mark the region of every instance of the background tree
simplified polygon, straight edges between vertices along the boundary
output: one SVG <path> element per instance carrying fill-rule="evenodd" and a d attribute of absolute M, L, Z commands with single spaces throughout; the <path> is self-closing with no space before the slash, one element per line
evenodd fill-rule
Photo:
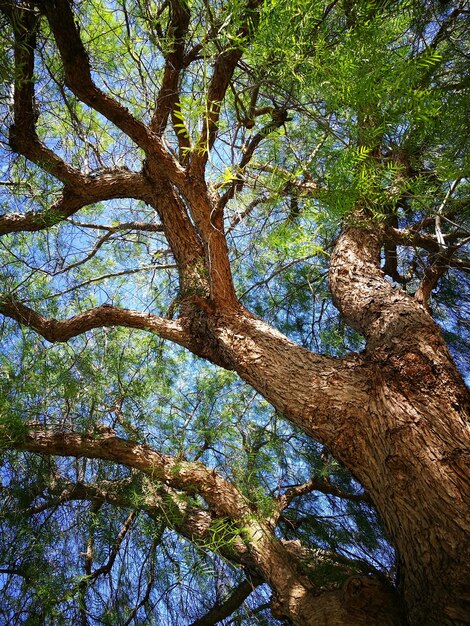
<path fill-rule="evenodd" d="M 2 529 L 1 542 L 2 619 L 9 623 L 170 624 L 252 623 L 419 625 L 468 624 L 468 430 L 468 394 L 433 316 L 437 319 L 462 370 L 469 326 L 462 313 L 469 264 L 463 252 L 468 239 L 468 12 L 463 3 L 268 1 L 71 2 L 62 0 L 20 3 L 2 0 L 2 209 L 0 214 L 3 334 L 1 354 Z"/>

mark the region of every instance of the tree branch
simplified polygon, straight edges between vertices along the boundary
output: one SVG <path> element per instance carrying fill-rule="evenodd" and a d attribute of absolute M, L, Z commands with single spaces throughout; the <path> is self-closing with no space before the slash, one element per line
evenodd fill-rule
<path fill-rule="evenodd" d="M 204 615 L 191 624 L 191 626 L 213 626 L 229 616 L 237 610 L 254 590 L 262 581 L 258 579 L 252 579 L 250 580 L 245 580 L 235 587 L 230 594 L 221 604 L 217 604 Z"/>
<path fill-rule="evenodd" d="M 249 163 L 255 151 L 264 138 L 265 138 L 272 132 L 278 128 L 282 127 L 288 119 L 287 115 L 287 111 L 280 109 L 271 109 L 272 120 L 256 133 L 250 140 L 245 148 L 242 158 L 236 170 L 236 176 L 220 199 L 218 205 L 222 208 L 226 206 L 227 202 L 235 196 L 237 192 L 241 190 L 244 182 L 243 177 L 244 170 Z"/>
<path fill-rule="evenodd" d="M 14 112 L 14 122 L 10 129 L 9 139 L 11 148 L 15 151 L 23 155 L 66 184 L 81 184 L 83 177 L 80 171 L 67 164 L 56 154 L 41 142 L 36 131 L 36 124 L 39 114 L 35 97 L 34 82 L 34 54 L 36 46 L 36 34 L 40 19 L 39 15 L 28 8 L 19 8 L 12 3 L 3 1 L 0 7 L 9 18 L 13 31 L 15 40 L 14 49 L 15 71 L 13 114 Z"/>
<path fill-rule="evenodd" d="M 142 510 L 155 521 L 163 522 L 180 535 L 205 549 L 210 548 L 211 542 L 210 528 L 213 522 L 218 519 L 209 510 L 190 504 L 183 496 L 182 492 L 163 485 L 156 484 L 136 471 L 131 477 L 115 480 L 101 480 L 96 483 L 73 483 L 67 480 L 60 480 L 48 485 L 47 492 L 52 496 L 42 503 L 28 508 L 23 514 L 33 515 L 70 501 L 87 500 L 99 504 L 105 502 L 120 507 Z M 244 542 L 240 540 L 231 541 L 230 545 L 217 547 L 219 553 L 230 561 L 245 568 L 254 576 L 259 576 L 259 572 Z"/>
<path fill-rule="evenodd" d="M 152 542 L 149 552 L 150 554 L 150 558 L 149 573 L 146 591 L 143 597 L 134 607 L 130 612 L 128 619 L 124 622 L 123 626 L 128 626 L 132 623 L 140 608 L 141 608 L 149 601 L 152 588 L 154 584 L 156 575 L 155 570 L 155 554 L 158 543 L 158 537 L 155 537 Z"/>
<path fill-rule="evenodd" d="M 71 5 L 67 0 L 46 0 L 37 3 L 40 10 L 44 11 L 54 36 L 64 67 L 65 83 L 80 100 L 100 113 L 113 123 L 136 143 L 144 152 L 149 153 L 156 159 L 172 181 L 181 183 L 184 178 L 184 172 L 178 165 L 174 158 L 166 149 L 160 138 L 132 115 L 128 109 L 99 89 L 93 81 L 89 59 L 81 38 L 72 10 Z"/>
<path fill-rule="evenodd" d="M 129 515 L 123 525 L 115 541 L 111 551 L 105 564 L 98 568 L 90 572 L 89 576 L 87 576 L 87 582 L 97 578 L 104 574 L 109 574 L 112 568 L 120 548 L 125 537 L 137 516 L 137 511 L 133 510 Z"/>
<path fill-rule="evenodd" d="M 334 304 L 339 308 L 349 325 L 363 334 L 368 342 L 369 349 L 373 349 L 377 346 L 389 345 L 392 337 L 409 331 L 410 336 L 422 341 L 424 336 L 421 331 L 425 329 L 434 332 L 431 320 L 416 303 L 414 298 L 400 289 L 395 288 L 385 280 L 383 273 L 379 266 L 381 249 L 384 241 L 384 228 L 358 214 L 353 225 L 344 229 L 336 244 L 331 259 L 329 275 Z"/>
<path fill-rule="evenodd" d="M 314 491 L 318 491 L 322 493 L 336 496 L 340 498 L 356 502 L 364 502 L 371 503 L 370 498 L 365 494 L 351 494 L 346 492 L 327 481 L 316 478 L 314 478 L 304 483 L 290 487 L 281 495 L 277 497 L 276 517 L 289 506 L 293 499 Z"/>
<path fill-rule="evenodd" d="M 318 255 L 316 254 L 310 254 L 303 257 L 298 258 L 288 262 L 279 267 L 275 270 L 268 276 L 264 279 L 254 283 L 239 296 L 240 300 L 243 300 L 244 297 L 253 290 L 263 285 L 266 285 L 277 276 L 297 263 L 301 263 L 306 261 Z"/>
<path fill-rule="evenodd" d="M 4 426 L 1 432 L 2 444 L 15 449 L 51 455 L 97 458 L 112 461 L 140 470 L 153 483 L 161 481 L 173 489 L 180 489 L 189 494 L 200 494 L 217 517 L 229 518 L 243 529 L 243 538 L 258 569 L 276 593 L 278 603 L 277 610 L 294 617 L 294 624 L 305 626 L 326 622 L 334 615 L 338 625 L 359 626 L 366 624 L 386 626 L 398 623 L 392 607 L 394 600 L 391 591 L 378 580 L 357 576 L 347 580 L 343 589 L 320 594 L 311 581 L 300 573 L 298 558 L 293 552 L 286 549 L 266 524 L 260 521 L 254 508 L 237 489 L 214 471 L 199 463 L 182 461 L 178 458 L 160 453 L 148 447 L 104 433 L 100 437 L 72 432 L 55 432 L 33 423 L 26 432 L 9 433 Z"/>
<path fill-rule="evenodd" d="M 190 337 L 180 322 L 159 317 L 154 315 L 108 305 L 103 305 L 89 310 L 62 321 L 47 318 L 16 300 L 9 299 L 0 301 L 0 313 L 20 323 L 33 329 L 50 342 L 64 342 L 91 329 L 103 327 L 122 326 L 140 329 L 155 333 L 164 339 L 168 339 L 184 346 L 188 345 Z"/>
<path fill-rule="evenodd" d="M 9 213 L 0 216 L 0 236 L 16 232 L 37 231 L 49 228 L 56 223 L 64 220 L 78 211 L 84 206 L 84 202 L 83 198 L 76 196 L 72 191 L 64 189 L 60 198 L 55 201 L 49 209 L 38 211 L 30 211 L 24 214 L 16 213 Z"/>
<path fill-rule="evenodd" d="M 220 52 L 215 61 L 206 99 L 206 112 L 200 137 L 194 149 L 190 168 L 193 175 L 202 178 L 204 174 L 204 168 L 207 163 L 209 154 L 216 138 L 219 118 L 222 104 L 228 87 L 238 62 L 242 56 L 243 52 L 240 48 L 227 47 Z M 261 5 L 261 0 L 248 0 L 246 7 L 246 13 L 244 22 L 238 31 L 237 38 L 242 39 L 246 38 L 255 19 L 255 11 Z"/>
<path fill-rule="evenodd" d="M 48 430 L 39 425 L 35 425 L 17 441 L 13 441 L 11 447 L 26 451 L 63 456 L 83 456 L 113 461 L 141 471 L 153 481 L 162 481 L 172 488 L 181 489 L 190 494 L 199 493 L 217 515 L 239 518 L 245 514 L 251 514 L 252 510 L 245 498 L 229 483 L 215 472 L 207 468 L 203 464 L 181 461 L 175 457 L 159 453 L 146 446 L 111 435 L 103 435 L 98 438 L 87 434 L 81 435 L 74 432 L 56 432 Z"/>
<path fill-rule="evenodd" d="M 85 280 L 77 284 L 45 297 L 44 300 L 51 300 L 62 296 L 80 289 L 91 284 L 97 283 L 109 279 L 131 275 L 143 272 L 174 269 L 178 268 L 176 264 L 165 264 L 163 265 L 158 265 L 140 266 L 135 268 L 131 268 L 99 275 Z M 55 276 L 62 273 L 61 271 L 51 274 Z M 108 308 L 111 305 L 105 304 L 104 306 Z M 79 261 L 79 265 L 85 261 Z M 32 271 L 38 271 L 37 267 Z M 14 292 L 19 288 L 15 287 Z"/>
<path fill-rule="evenodd" d="M 181 104 L 179 96 L 173 102 L 173 108 L 171 112 L 171 118 L 174 132 L 177 138 L 179 150 L 179 159 L 181 164 L 186 166 L 189 162 L 192 146 L 187 127 L 181 112 Z"/>
<path fill-rule="evenodd" d="M 187 34 L 190 20 L 190 12 L 188 6 L 181 0 L 170 0 L 170 22 L 168 28 L 168 34 L 172 39 L 172 47 L 170 52 L 166 55 L 164 73 L 160 89 L 157 98 L 156 107 L 150 127 L 152 130 L 160 136 L 166 127 L 169 115 L 173 113 L 176 105 L 179 100 L 179 89 L 180 75 L 184 65 L 184 56 L 185 38 Z"/>
<path fill-rule="evenodd" d="M 60 196 L 49 209 L 38 211 L 31 211 L 24 214 L 11 213 L 0 216 L 0 236 L 11 232 L 37 231 L 45 229 L 66 219 L 84 207 L 97 202 L 119 198 L 134 198 L 144 200 L 149 194 L 148 183 L 140 173 L 132 172 L 125 168 L 115 168 L 93 175 L 83 176 L 79 184 L 75 184 L 71 187 L 65 186 Z M 125 228 L 125 226 L 119 226 L 118 228 Z"/>
<path fill-rule="evenodd" d="M 440 253 L 436 255 L 430 255 L 429 264 L 425 267 L 424 274 L 415 295 L 416 299 L 420 302 L 429 313 L 431 312 L 428 301 L 432 291 L 436 286 L 439 280 L 446 272 L 451 265 L 465 271 L 466 267 L 465 264 L 459 264 L 458 260 L 452 265 L 452 258 L 459 246 L 446 247 L 439 243 Z"/>
<path fill-rule="evenodd" d="M 117 225 L 108 225 L 98 224 L 79 222 L 75 220 L 69 220 L 70 223 L 77 227 L 98 230 L 104 230 L 113 233 L 121 231 L 131 231 L 131 230 L 147 232 L 163 232 L 163 227 L 161 223 L 143 222 L 134 221 L 128 222 L 123 222 Z"/>

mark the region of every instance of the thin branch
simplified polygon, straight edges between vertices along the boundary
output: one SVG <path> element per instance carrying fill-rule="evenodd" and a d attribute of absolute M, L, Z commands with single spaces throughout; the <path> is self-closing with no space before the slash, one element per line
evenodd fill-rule
<path fill-rule="evenodd" d="M 227 47 L 220 52 L 215 61 L 206 99 L 206 112 L 200 137 L 193 151 L 191 167 L 191 172 L 198 177 L 202 177 L 208 160 L 209 153 L 214 143 L 216 138 L 221 108 L 226 92 L 238 62 L 242 56 L 243 52 L 240 48 Z M 255 21 L 255 12 L 262 2 L 258 0 L 248 0 L 246 7 L 246 13 L 244 22 L 237 32 L 238 39 L 244 39 L 248 36 L 250 29 Z"/>
<path fill-rule="evenodd" d="M 184 176 L 184 172 L 179 166 L 171 154 L 166 149 L 160 138 L 132 115 L 129 110 L 113 98 L 101 91 L 95 84 L 92 78 L 91 68 L 88 56 L 80 36 L 79 30 L 72 10 L 72 6 L 68 0 L 44 0 L 37 3 L 39 8 L 44 11 L 54 36 L 64 67 L 64 73 L 65 83 L 80 100 L 104 116 L 113 123 L 147 153 L 159 162 L 173 182 L 182 183 Z"/>
<path fill-rule="evenodd" d="M 250 202 L 243 211 L 237 213 L 232 217 L 230 221 L 230 225 L 226 232 L 228 233 L 232 231 L 240 222 L 253 212 L 255 208 L 264 202 L 269 201 L 269 196 L 261 195 Z"/>
<path fill-rule="evenodd" d="M 249 163 L 256 149 L 262 141 L 264 139 L 275 130 L 283 126 L 288 119 L 287 111 L 282 109 L 272 109 L 270 112 L 272 117 L 271 121 L 261 129 L 249 140 L 239 164 L 236 169 L 236 176 L 219 200 L 219 207 L 225 207 L 228 201 L 234 197 L 236 193 L 242 189 L 244 181 L 243 176 L 244 170 Z"/>
<path fill-rule="evenodd" d="M 70 270 L 80 266 L 84 264 L 95 256 L 103 245 L 112 237 L 112 232 L 108 231 L 98 239 L 92 249 L 81 259 L 62 268 L 54 273 L 55 276 L 62 274 Z"/>
<path fill-rule="evenodd" d="M 179 157 L 181 164 L 186 165 L 188 164 L 192 146 L 187 127 L 181 112 L 181 100 L 180 102 L 179 94 L 174 100 L 173 107 L 171 113 L 171 119 L 174 132 L 177 138 L 179 150 Z"/>
<path fill-rule="evenodd" d="M 243 603 L 247 598 L 263 581 L 257 579 L 245 580 L 235 587 L 227 598 L 221 604 L 217 604 L 204 615 L 191 624 L 191 626 L 213 626 L 234 613 Z"/>
<path fill-rule="evenodd" d="M 334 496 L 355 502 L 362 502 L 371 503 L 369 496 L 366 494 L 352 494 L 345 491 L 325 480 L 314 478 L 304 483 L 290 487 L 282 495 L 278 496 L 275 518 L 277 519 L 282 511 L 283 511 L 289 506 L 293 499 L 315 491 Z"/>
<path fill-rule="evenodd" d="M 104 274 L 86 280 L 78 284 L 48 296 L 44 297 L 44 300 L 49 300 L 60 297 L 89 285 L 109 279 L 140 273 L 140 272 L 162 270 L 175 269 L 179 266 L 175 264 L 166 264 L 164 265 L 155 265 L 143 266 Z M 63 272 L 55 272 L 54 276 Z M 83 262 L 80 262 L 76 265 L 79 265 Z"/>
<path fill-rule="evenodd" d="M 93 580 L 100 576 L 109 574 L 113 566 L 118 553 L 124 539 L 131 527 L 139 512 L 133 509 L 129 515 L 123 525 L 115 541 L 107 561 L 104 565 L 91 572 L 88 578 L 88 581 Z"/>
<path fill-rule="evenodd" d="M 456 258 L 452 258 L 449 262 L 449 266 L 460 270 L 466 273 L 470 273 L 470 263 L 469 261 L 465 261 L 461 259 Z"/>
<path fill-rule="evenodd" d="M 428 48 L 435 50 L 438 46 L 445 38 L 449 36 L 449 31 L 455 24 L 459 16 L 465 13 L 466 0 L 460 0 L 457 5 L 441 24 L 439 29 L 435 35 L 432 41 L 428 44 Z"/>
<path fill-rule="evenodd" d="M 173 113 L 176 105 L 179 100 L 179 89 L 180 75 L 184 65 L 184 54 L 185 40 L 188 30 L 190 19 L 190 12 L 186 3 L 180 0 L 170 0 L 170 19 L 168 27 L 168 34 L 172 39 L 171 46 L 171 50 L 166 56 L 163 77 L 160 89 L 157 98 L 156 107 L 153 118 L 151 122 L 151 129 L 159 135 L 163 133 L 167 123 L 169 115 Z"/>
<path fill-rule="evenodd" d="M 19 8 L 12 3 L 2 2 L 2 8 L 9 17 L 15 38 L 14 52 L 15 66 L 14 101 L 13 106 L 14 122 L 10 129 L 9 140 L 11 148 L 15 151 L 23 155 L 66 184 L 81 184 L 83 177 L 80 171 L 65 163 L 60 157 L 41 142 L 36 131 L 36 124 L 39 114 L 35 97 L 34 80 L 34 59 L 36 44 L 36 34 L 40 19 L 38 14 L 30 10 Z"/>
<path fill-rule="evenodd" d="M 140 602 L 134 607 L 130 613 L 128 618 L 124 624 L 124 626 L 129 626 L 134 619 L 140 609 L 149 601 L 152 588 L 154 584 L 155 580 L 155 558 L 156 548 L 158 544 L 158 537 L 155 537 L 152 542 L 149 552 L 150 552 L 150 557 L 149 574 L 147 586 L 144 596 Z"/>
<path fill-rule="evenodd" d="M 103 480 L 98 483 L 86 484 L 80 482 L 74 483 L 64 480 L 55 480 L 48 485 L 47 492 L 52 496 L 47 498 L 44 502 L 31 506 L 24 510 L 24 514 L 28 515 L 36 515 L 51 508 L 56 508 L 64 503 L 76 500 L 86 500 L 102 502 L 109 502 L 112 493 L 115 497 L 115 503 L 124 506 L 131 505 L 127 500 L 120 502 L 117 495 L 134 486 L 134 481 L 130 478 L 123 478 L 125 479 Z M 35 498 L 41 494 L 37 493 L 32 497 Z"/>
<path fill-rule="evenodd" d="M 51 275 L 55 276 L 60 275 L 84 264 L 94 257 L 105 243 L 110 240 L 114 233 L 124 230 L 131 230 L 128 228 L 123 228 L 123 224 L 116 226 L 110 226 L 106 231 L 95 243 L 92 249 L 81 259 L 62 268 Z M 133 270 L 124 270 L 120 272 L 111 273 L 90 279 L 72 288 L 72 290 L 80 288 L 88 284 L 110 278 L 144 271 L 166 269 L 174 269 L 178 267 L 174 264 L 168 264 L 164 265 L 155 265 L 136 268 Z M 156 232 L 162 229 L 161 225 L 146 224 L 145 226 L 159 226 L 159 228 L 150 228 L 151 231 Z M 65 294 L 69 291 L 66 289 Z M 61 296 L 65 293 L 61 292 Z"/>
<path fill-rule="evenodd" d="M 163 232 L 163 225 L 159 223 L 143 222 L 131 221 L 133 222 L 124 222 L 117 225 L 107 225 L 88 223 L 81 222 L 71 219 L 67 220 L 76 227 L 107 231 L 113 233 L 126 230 L 129 231 L 134 230 L 138 231 L 159 232 Z"/>
<path fill-rule="evenodd" d="M 94 536 L 93 529 L 90 527 L 87 541 L 86 550 L 84 554 L 85 558 L 84 571 L 85 569 L 85 575 L 79 583 L 78 587 L 79 601 L 79 607 L 82 626 L 88 626 L 88 611 L 86 607 L 86 592 L 88 585 L 88 578 L 91 574 L 93 560 Z M 91 504 L 90 511 L 91 515 L 95 515 L 102 506 L 101 502 L 94 500 Z"/>
<path fill-rule="evenodd" d="M 266 285 L 274 278 L 289 268 L 298 263 L 303 262 L 318 255 L 316 254 L 310 254 L 293 260 L 282 266 L 273 272 L 266 278 L 253 284 L 239 296 L 240 301 L 249 293 L 256 288 L 261 286 Z"/>
<path fill-rule="evenodd" d="M 425 269 L 418 288 L 415 294 L 416 298 L 429 313 L 431 313 L 428 301 L 432 291 L 436 286 L 439 280 L 446 272 L 448 268 L 452 257 L 457 249 L 456 245 L 446 249 L 442 252 L 436 255 L 431 256 L 429 264 Z"/>
<path fill-rule="evenodd" d="M 447 203 L 449 199 L 452 195 L 462 178 L 458 178 L 453 181 L 436 213 L 435 220 L 435 226 L 436 238 L 438 242 L 440 250 L 443 251 L 446 247 L 446 243 L 443 235 L 441 229 L 441 223 L 443 212 Z"/>
<path fill-rule="evenodd" d="M 11 575 L 13 575 L 21 577 L 25 579 L 25 581 L 29 581 L 31 580 L 31 576 L 20 568 L 0 568 L 0 574 Z"/>
<path fill-rule="evenodd" d="M 453 183 L 434 218 L 424 218 L 428 221 L 422 221 L 421 226 L 428 225 L 435 221 L 436 235 L 419 232 L 416 225 L 406 229 L 399 229 L 390 225 L 385 227 L 385 233 L 388 241 L 397 244 L 409 246 L 416 246 L 426 250 L 430 253 L 429 264 L 425 267 L 423 276 L 415 295 L 416 299 L 430 312 L 428 301 L 432 291 L 436 286 L 440 277 L 444 275 L 447 269 L 452 266 L 467 271 L 467 265 L 459 259 L 452 258 L 459 248 L 466 244 L 467 238 L 465 237 L 448 246 L 450 241 L 455 241 L 458 237 L 466 235 L 465 231 L 460 230 L 445 235 L 440 231 L 442 212 L 448 200 L 460 180 Z"/>
<path fill-rule="evenodd" d="M 399 245 L 419 247 L 433 253 L 439 253 L 439 245 L 434 235 L 418 232 L 413 227 L 404 229 L 400 229 L 389 225 L 385 227 L 385 235 L 388 240 Z"/>

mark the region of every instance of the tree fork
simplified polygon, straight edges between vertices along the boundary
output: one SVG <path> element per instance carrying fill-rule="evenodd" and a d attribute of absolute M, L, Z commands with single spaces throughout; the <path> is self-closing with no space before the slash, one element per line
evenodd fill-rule
<path fill-rule="evenodd" d="M 349 467 L 365 487 L 377 507 L 399 555 L 401 588 L 410 624 L 422 626 L 470 624 L 469 588 L 470 572 L 469 536 L 470 526 L 466 513 L 464 493 L 468 493 L 468 422 L 470 415 L 470 400 L 468 392 L 453 362 L 436 324 L 417 300 L 387 282 L 378 266 L 382 235 L 379 227 L 355 226 L 346 228 L 338 240 L 331 262 L 330 283 L 334 300 L 349 324 L 363 333 L 367 340 L 366 357 L 372 367 L 370 402 L 361 425 L 364 435 L 354 441 L 357 449 L 364 446 L 359 458 L 367 461 Z"/>

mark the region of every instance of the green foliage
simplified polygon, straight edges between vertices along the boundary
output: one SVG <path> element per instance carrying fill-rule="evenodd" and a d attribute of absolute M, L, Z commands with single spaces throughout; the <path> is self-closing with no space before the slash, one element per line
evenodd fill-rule
<path fill-rule="evenodd" d="M 185 2 L 191 18 L 183 52 L 188 55 L 177 86 L 180 91 L 163 138 L 170 151 L 192 156 L 215 103 L 206 100 L 215 60 L 223 48 L 244 52 L 222 105 L 216 141 L 206 170 L 212 194 L 238 191 L 227 205 L 225 225 L 236 289 L 244 305 L 309 350 L 336 356 L 363 349 L 363 338 L 345 325 L 330 298 L 327 276 L 331 248 L 341 226 L 359 206 L 384 222 L 414 229 L 435 237 L 435 215 L 446 199 L 451 181 L 461 181 L 443 209 L 444 232 L 465 238 L 469 230 L 469 46 L 462 19 L 437 41 L 432 39 L 451 10 L 443 3 L 413 1 L 328 3 L 312 0 L 266 0 L 247 16 L 246 1 Z M 113 429 L 119 437 L 149 445 L 182 461 L 200 461 L 233 483 L 262 518 L 272 517 L 280 493 L 314 478 L 349 494 L 361 494 L 361 488 L 324 448 L 291 425 L 234 374 L 196 358 L 150 334 L 127 329 L 103 328 L 54 346 L 9 321 L 2 320 L 0 354 L 0 449 L 3 460 L 0 544 L 1 621 L 20 624 L 69 624 L 82 622 L 84 606 L 90 624 L 188 624 L 225 597 L 243 573 L 224 557 L 243 532 L 235 521 L 213 515 L 200 496 L 168 491 L 120 465 L 91 459 L 47 458 L 11 449 L 37 423 L 57 433 L 75 431 L 99 438 L 103 425 Z M 158 222 L 153 208 L 131 197 L 91 204 L 66 221 L 55 209 L 62 186 L 39 166 L 8 149 L 8 127 L 12 124 L 13 45 L 11 29 L 5 21 L 0 36 L 0 98 L 1 130 L 0 213 L 42 212 L 47 229 L 3 236 L 0 249 L 1 298 L 16 297 L 49 318 L 63 319 L 102 304 L 114 304 L 171 318 L 178 303 L 178 275 L 168 242 L 161 232 L 118 225 Z M 108 2 L 87 0 L 73 5 L 96 83 L 145 124 L 151 120 L 168 55 L 176 50 L 172 3 L 135 0 Z M 65 85 L 62 63 L 45 18 L 39 29 L 35 69 L 39 141 L 86 175 L 114 166 L 139 172 L 145 165 L 142 151 L 122 131 L 76 97 Z M 327 550 L 338 556 L 359 559 L 393 577 L 393 552 L 370 504 L 321 493 L 320 489 L 294 499 L 282 515 L 275 533 L 314 551 Z M 432 306 L 463 371 L 470 341 L 464 313 L 466 278 L 452 270 L 433 295 Z M 422 276 L 426 253 L 402 246 L 397 264 L 411 293 Z M 347 574 L 333 558 L 305 564 L 305 571 L 318 585 L 339 584 Z M 213 516 L 207 535 L 192 543 L 180 533 L 188 507 Z M 232 618 L 242 624 L 276 624 L 259 609 L 268 599 L 262 588 Z M 140 511 L 118 550 L 110 571 L 94 578 L 85 568 L 86 548 L 93 543 L 92 571 L 107 564 L 128 515 L 134 508 Z M 109 489 L 119 502 L 98 504 L 99 497 L 60 499 L 68 484 Z M 242 160 L 259 138 L 253 158 L 242 167 Z M 270 126 L 278 112 L 285 112 L 282 125 Z M 207 267 L 198 265 L 198 278 L 207 278 Z"/>

